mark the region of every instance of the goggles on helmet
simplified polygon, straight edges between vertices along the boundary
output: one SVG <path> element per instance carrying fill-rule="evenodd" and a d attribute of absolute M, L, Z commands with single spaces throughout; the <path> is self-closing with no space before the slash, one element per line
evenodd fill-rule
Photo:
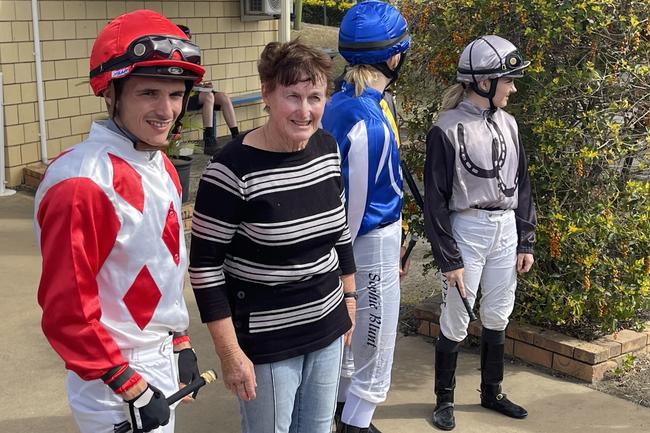
<path fill-rule="evenodd" d="M 151 60 L 168 60 L 173 58 L 174 53 L 179 53 L 184 61 L 196 64 L 200 64 L 201 59 L 199 47 L 191 41 L 170 36 L 153 35 L 141 37 L 130 44 L 125 54 L 114 58 L 102 64 L 90 71 L 91 78 L 104 72 L 123 68 L 131 65 L 135 63 Z"/>
<path fill-rule="evenodd" d="M 479 75 L 498 74 L 509 75 L 509 73 L 519 73 L 523 75 L 522 65 L 525 63 L 523 57 L 518 50 L 516 50 L 506 55 L 505 59 L 499 57 L 500 63 L 501 63 L 500 67 L 488 69 L 467 69 L 459 67 L 458 66 L 457 71 L 464 74 Z"/>
<path fill-rule="evenodd" d="M 514 44 L 505 39 L 495 35 L 486 35 L 478 38 L 466 46 L 459 59 L 457 70 L 457 81 L 475 83 L 479 81 L 507 76 L 515 78 L 524 76 L 525 70 L 530 64 L 530 61 L 525 60 L 523 56 Z"/>

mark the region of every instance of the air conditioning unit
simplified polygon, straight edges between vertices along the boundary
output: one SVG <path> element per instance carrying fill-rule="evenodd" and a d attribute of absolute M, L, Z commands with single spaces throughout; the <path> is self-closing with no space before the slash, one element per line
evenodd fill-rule
<path fill-rule="evenodd" d="M 280 17 L 281 9 L 281 0 L 241 0 L 241 15 L 243 21 L 251 20 L 272 19 L 276 19 Z M 293 13 L 293 0 L 291 3 L 291 13 Z"/>

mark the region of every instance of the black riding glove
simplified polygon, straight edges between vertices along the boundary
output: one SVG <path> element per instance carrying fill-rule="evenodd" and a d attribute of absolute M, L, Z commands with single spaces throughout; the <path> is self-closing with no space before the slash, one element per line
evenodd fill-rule
<path fill-rule="evenodd" d="M 179 381 L 187 386 L 200 378 L 200 373 L 198 367 L 196 354 L 192 348 L 187 348 L 174 353 L 177 355 L 177 362 L 179 374 Z M 192 398 L 195 398 L 198 393 L 198 389 L 192 394 Z"/>
<path fill-rule="evenodd" d="M 154 386 L 149 384 L 147 388 L 141 395 L 134 399 L 127 401 L 133 429 L 133 433 L 144 433 L 168 424 L 170 416 L 170 408 L 163 393 Z"/>

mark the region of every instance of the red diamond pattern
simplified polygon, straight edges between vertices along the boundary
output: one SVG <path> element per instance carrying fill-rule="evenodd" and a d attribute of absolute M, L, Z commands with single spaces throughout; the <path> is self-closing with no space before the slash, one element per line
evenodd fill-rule
<path fill-rule="evenodd" d="M 113 185 L 116 192 L 126 201 L 142 213 L 144 208 L 144 193 L 141 175 L 123 159 L 109 153 L 108 155 L 111 161 L 113 168 Z"/>
<path fill-rule="evenodd" d="M 162 296 L 160 290 L 151 275 L 145 264 L 139 273 L 123 298 L 125 305 L 136 323 L 142 331 L 150 321 Z"/>
<path fill-rule="evenodd" d="M 169 250 L 176 265 L 178 266 L 180 262 L 179 250 L 180 248 L 179 236 L 180 230 L 177 213 L 174 208 L 173 202 L 171 202 L 166 218 L 165 226 L 162 233 L 162 239 Z"/>

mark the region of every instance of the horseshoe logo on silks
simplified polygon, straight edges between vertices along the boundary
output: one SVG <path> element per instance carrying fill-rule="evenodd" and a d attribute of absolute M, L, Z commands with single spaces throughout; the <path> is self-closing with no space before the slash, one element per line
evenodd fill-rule
<path fill-rule="evenodd" d="M 460 122 L 457 127 L 457 133 L 459 145 L 460 160 L 464 168 L 474 176 L 489 179 L 496 178 L 499 189 L 506 197 L 512 197 L 517 189 L 518 179 L 518 171 L 514 180 L 514 186 L 510 188 L 507 187 L 501 176 L 501 170 L 505 163 L 507 152 L 505 140 L 502 133 L 495 122 L 488 118 L 487 120 L 497 133 L 497 137 L 493 137 L 492 144 L 492 159 L 493 167 L 489 169 L 482 168 L 472 161 L 467 151 L 464 136 L 464 126 Z"/>

